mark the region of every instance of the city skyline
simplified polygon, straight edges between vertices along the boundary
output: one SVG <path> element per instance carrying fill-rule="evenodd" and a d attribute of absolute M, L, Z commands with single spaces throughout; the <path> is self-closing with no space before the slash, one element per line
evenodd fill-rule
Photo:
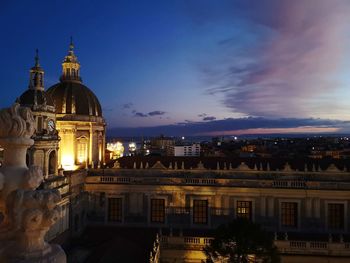
<path fill-rule="evenodd" d="M 110 134 L 134 133 L 140 135 L 149 133 L 155 135 L 161 132 L 170 135 L 213 135 L 283 133 L 346 133 L 350 131 L 350 105 L 347 100 L 350 90 L 349 70 L 350 32 L 348 28 L 350 5 L 347 1 L 310 0 L 306 1 L 154 1 L 145 3 L 140 1 L 96 2 L 74 2 L 62 1 L 26 3 L 5 2 L 1 3 L 0 19 L 2 31 L 6 38 L 0 45 L 3 51 L 2 60 L 6 65 L 0 73 L 3 96 L 0 106 L 4 107 L 13 103 L 18 95 L 28 88 L 29 69 L 34 63 L 35 48 L 39 48 L 41 64 L 45 71 L 45 89 L 57 83 L 61 72 L 61 63 L 68 49 L 69 37 L 73 36 L 77 56 L 82 66 L 82 77 L 84 84 L 91 88 L 100 100 Z"/>

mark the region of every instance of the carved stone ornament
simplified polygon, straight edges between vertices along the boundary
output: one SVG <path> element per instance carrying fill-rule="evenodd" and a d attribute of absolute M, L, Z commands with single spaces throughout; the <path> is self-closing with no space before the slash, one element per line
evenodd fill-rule
<path fill-rule="evenodd" d="M 66 255 L 60 246 L 46 243 L 44 237 L 47 232 L 54 223 L 58 220 L 59 214 L 59 207 L 57 204 L 61 198 L 58 190 L 36 190 L 43 180 L 42 168 L 36 166 L 26 167 L 26 155 L 27 149 L 35 142 L 30 138 L 34 132 L 34 118 L 30 109 L 15 103 L 11 108 L 0 110 L 0 144 L 4 149 L 4 165 L 0 169 L 0 263 L 32 263 L 36 262 L 45 263 L 66 263 Z"/>
<path fill-rule="evenodd" d="M 32 113 L 30 109 L 26 107 L 21 107 L 17 102 L 10 108 L 2 109 L 0 112 L 0 138 L 29 138 L 33 135 L 35 128 L 34 118 Z"/>

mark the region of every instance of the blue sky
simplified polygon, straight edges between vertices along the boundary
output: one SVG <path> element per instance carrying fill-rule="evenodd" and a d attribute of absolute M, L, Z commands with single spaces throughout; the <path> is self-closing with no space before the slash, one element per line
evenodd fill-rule
<path fill-rule="evenodd" d="M 275 0 L 217 1 L 213 0 L 134 1 L 0 1 L 0 26 L 3 38 L 0 44 L 2 63 L 0 74 L 1 95 L 0 107 L 8 107 L 28 86 L 28 70 L 32 66 L 35 49 L 39 47 L 41 64 L 45 71 L 45 83 L 47 88 L 56 83 L 60 76 L 62 60 L 68 49 L 69 37 L 73 36 L 76 53 L 82 67 L 81 73 L 84 84 L 91 88 L 100 99 L 109 128 L 129 133 L 131 128 L 142 133 L 145 127 L 153 132 L 186 133 L 232 134 L 246 129 L 254 133 L 254 129 L 281 129 L 317 132 L 341 132 L 348 131 L 350 104 L 348 100 L 350 93 L 350 36 L 349 21 L 350 3 L 346 0 Z M 242 117 L 249 125 L 240 128 Z M 201 127 L 199 131 L 192 126 Z"/>

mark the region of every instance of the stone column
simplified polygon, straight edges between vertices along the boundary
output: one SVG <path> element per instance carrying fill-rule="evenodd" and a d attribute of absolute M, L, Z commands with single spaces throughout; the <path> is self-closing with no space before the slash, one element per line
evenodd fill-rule
<path fill-rule="evenodd" d="M 313 217 L 312 216 L 312 199 L 310 198 L 306 198 L 305 201 L 305 211 L 306 209 L 305 214 L 307 218 Z"/>
<path fill-rule="evenodd" d="M 320 199 L 318 198 L 313 198 L 313 206 L 314 210 L 313 208 L 314 217 L 316 218 L 320 218 Z"/>
<path fill-rule="evenodd" d="M 49 177 L 48 176 L 49 159 L 48 153 L 48 149 L 44 149 L 43 151 L 44 153 L 43 168 L 44 179 L 45 178 Z"/>

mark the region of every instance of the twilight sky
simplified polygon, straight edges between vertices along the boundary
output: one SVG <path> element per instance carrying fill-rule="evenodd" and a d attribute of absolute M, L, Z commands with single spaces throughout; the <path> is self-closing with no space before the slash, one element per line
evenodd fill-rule
<path fill-rule="evenodd" d="M 0 45 L 2 65 L 0 73 L 1 98 L 0 108 L 8 106 L 28 87 L 28 70 L 33 64 L 34 50 L 39 47 L 41 64 L 45 70 L 45 87 L 49 87 L 57 82 L 61 71 L 61 62 L 68 49 L 69 37 L 73 36 L 76 53 L 82 65 L 81 75 L 84 83 L 93 90 L 100 100 L 110 133 L 118 135 L 156 135 L 162 133 L 170 135 L 228 135 L 249 133 L 324 132 L 350 132 L 350 0 L 177 0 L 76 1 L 53 0 L 47 1 L 19 1 L 1 0 L 0 5 L 0 31 L 2 35 Z"/>

